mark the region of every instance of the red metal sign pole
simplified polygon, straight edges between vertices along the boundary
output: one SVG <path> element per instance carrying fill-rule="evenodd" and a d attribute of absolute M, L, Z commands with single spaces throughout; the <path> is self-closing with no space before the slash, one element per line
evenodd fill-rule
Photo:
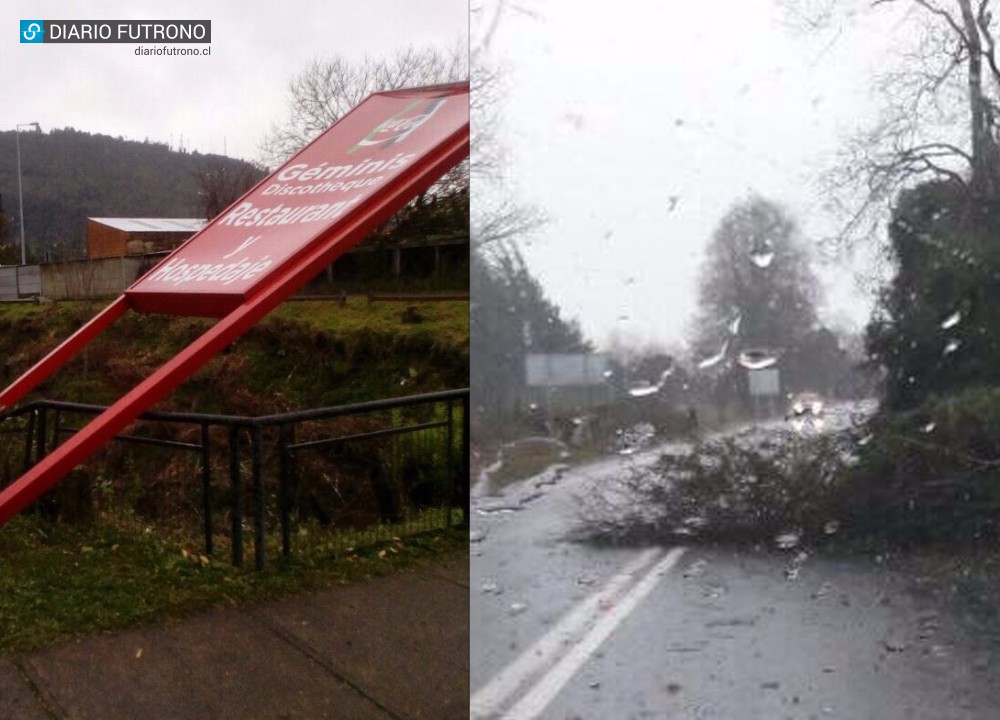
<path fill-rule="evenodd" d="M 326 267 L 469 154 L 469 126 L 466 112 L 464 123 L 411 164 L 344 218 L 309 238 L 297 254 L 292 254 L 274 271 L 257 279 L 251 294 L 204 334 L 43 459 L 0 494 L 0 526 L 6 523 L 122 430 Z M 126 293 L 0 394 L 0 404 L 8 406 L 16 402 L 81 348 L 120 317 L 132 305 Z M 348 152 L 367 145 L 392 144 L 405 137 L 434 113 L 433 109 L 408 124 L 396 114 L 386 127 L 395 131 L 398 137 L 380 140 L 375 129 Z M 156 267 L 128 292 L 136 292 L 157 271 Z M 212 295 L 206 307 L 217 307 L 217 295 Z M 243 198 L 254 198 L 264 182 Z M 210 264 L 197 272 L 205 274 L 213 271 Z M 307 152 L 309 147 L 285 166 L 286 167 Z"/>
<path fill-rule="evenodd" d="M 125 314 L 129 307 L 127 300 L 122 296 L 115 301 L 87 323 L 8 387 L 0 393 L 0 413 L 14 405 L 58 369 L 89 342 L 100 334 Z"/>

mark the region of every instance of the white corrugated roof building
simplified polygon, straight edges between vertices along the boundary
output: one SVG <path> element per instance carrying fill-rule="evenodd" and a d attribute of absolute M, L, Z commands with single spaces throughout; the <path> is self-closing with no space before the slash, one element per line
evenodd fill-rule
<path fill-rule="evenodd" d="M 158 253 L 167 252 L 174 249 L 205 226 L 206 222 L 203 218 L 119 218 L 93 217 L 86 220 L 87 254 L 89 259 Z"/>
<path fill-rule="evenodd" d="M 103 218 L 96 217 L 87 219 L 127 232 L 197 232 L 205 226 L 206 220 L 202 218 Z"/>

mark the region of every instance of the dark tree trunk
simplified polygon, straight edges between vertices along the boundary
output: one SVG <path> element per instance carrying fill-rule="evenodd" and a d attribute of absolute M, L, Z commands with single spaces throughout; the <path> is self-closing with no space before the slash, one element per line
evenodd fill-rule
<path fill-rule="evenodd" d="M 971 0 L 957 0 L 961 10 L 964 32 L 964 39 L 968 53 L 968 86 L 971 126 L 972 166 L 972 175 L 970 185 L 973 192 L 983 197 L 996 197 L 1000 186 L 998 179 L 998 155 L 996 142 L 992 134 L 992 125 L 988 103 L 983 90 L 983 44 L 976 18 L 971 5 Z"/>

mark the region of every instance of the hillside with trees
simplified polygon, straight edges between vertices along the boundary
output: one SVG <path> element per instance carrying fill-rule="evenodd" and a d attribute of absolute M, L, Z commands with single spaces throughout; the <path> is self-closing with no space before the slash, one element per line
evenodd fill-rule
<path fill-rule="evenodd" d="M 83 253 L 85 218 L 89 216 L 132 217 L 202 217 L 208 214 L 201 176 L 209 171 L 258 180 L 263 169 L 244 161 L 217 155 L 173 150 L 163 143 L 146 140 L 141 142 L 68 128 L 39 132 L 20 132 L 20 142 L 25 226 L 29 261 L 79 258 Z M 15 131 L 0 132 L 0 234 L 0 244 L 12 246 L 19 244 L 18 186 Z"/>

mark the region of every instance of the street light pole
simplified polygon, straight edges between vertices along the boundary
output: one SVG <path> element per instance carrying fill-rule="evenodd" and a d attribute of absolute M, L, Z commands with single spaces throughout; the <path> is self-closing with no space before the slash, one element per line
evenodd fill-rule
<path fill-rule="evenodd" d="M 19 143 L 20 128 L 25 127 L 34 127 L 36 131 L 40 131 L 40 127 L 37 122 L 17 124 L 15 129 L 16 137 L 16 148 L 17 162 L 18 184 L 20 222 L 21 262 L 22 266 L 27 264 L 26 259 L 26 251 L 24 227 L 23 200 L 21 170 L 20 148 Z"/>

